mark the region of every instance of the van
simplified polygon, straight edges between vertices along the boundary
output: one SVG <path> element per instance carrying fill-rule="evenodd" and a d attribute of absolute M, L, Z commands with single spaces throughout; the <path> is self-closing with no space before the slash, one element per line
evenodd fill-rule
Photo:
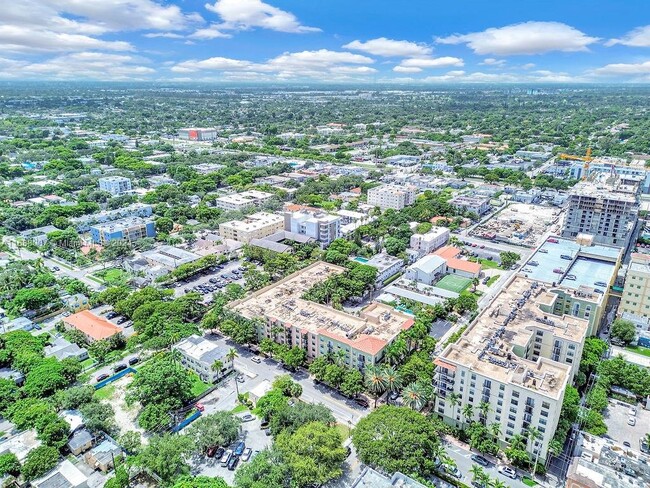
<path fill-rule="evenodd" d="M 541 248 L 537 251 L 540 253 L 548 253 L 548 250 L 546 249 Z"/>
<path fill-rule="evenodd" d="M 567 260 L 572 260 L 572 257 L 570 255 L 566 255 L 565 254 L 561 255 L 561 258 Z"/>
<path fill-rule="evenodd" d="M 231 449 L 226 450 L 226 451 L 221 458 L 220 463 L 221 467 L 227 467 L 230 460 L 232 456 L 233 452 Z"/>

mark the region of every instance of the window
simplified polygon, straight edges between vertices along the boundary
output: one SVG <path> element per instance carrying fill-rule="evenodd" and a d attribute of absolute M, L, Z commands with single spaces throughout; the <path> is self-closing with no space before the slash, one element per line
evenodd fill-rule
<path fill-rule="evenodd" d="M 550 404 L 547 402 L 543 402 L 542 404 L 542 408 L 544 409 L 548 409 L 550 408 Z"/>
<path fill-rule="evenodd" d="M 512 399 L 511 402 L 511 404 L 516 406 L 517 404 L 518 406 L 518 400 Z"/>
<path fill-rule="evenodd" d="M 516 415 L 512 415 L 512 414 L 508 416 L 509 420 L 514 421 L 516 420 Z"/>
<path fill-rule="evenodd" d="M 515 398 L 519 398 L 519 392 L 515 391 L 512 392 L 512 397 Z"/>
<path fill-rule="evenodd" d="M 547 411 L 541 411 L 541 416 L 544 417 L 548 417 L 548 415 L 549 415 Z"/>
<path fill-rule="evenodd" d="M 514 423 L 509 422 L 507 425 L 509 428 L 514 428 Z"/>

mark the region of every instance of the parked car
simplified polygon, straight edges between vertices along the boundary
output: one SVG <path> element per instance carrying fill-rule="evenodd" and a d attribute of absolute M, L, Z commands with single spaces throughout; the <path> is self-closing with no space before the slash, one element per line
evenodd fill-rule
<path fill-rule="evenodd" d="M 237 456 L 232 456 L 230 459 L 230 460 L 227 465 L 228 470 L 233 471 L 235 470 L 239 462 L 239 457 Z"/>
<path fill-rule="evenodd" d="M 631 416 L 628 419 L 627 424 L 631 426 L 635 426 L 636 422 L 636 418 Z"/>
<path fill-rule="evenodd" d="M 628 414 L 631 416 L 636 416 L 637 412 L 636 407 L 632 406 L 628 411 Z"/>
<path fill-rule="evenodd" d="M 462 479 L 462 474 L 459 469 L 455 466 L 453 466 L 445 465 L 445 471 L 452 476 L 453 476 L 459 479 Z"/>
<path fill-rule="evenodd" d="M 243 452 L 241 458 L 242 462 L 243 460 L 244 462 L 249 460 L 252 454 L 252 449 L 250 448 L 246 448 Z"/>
<path fill-rule="evenodd" d="M 60 271 L 60 268 L 58 266 L 54 266 L 52 269 L 55 271 Z"/>
<path fill-rule="evenodd" d="M 354 400 L 356 404 L 365 408 L 369 408 L 370 404 L 369 403 L 365 398 L 359 397 Z"/>
<path fill-rule="evenodd" d="M 629 441 L 624 441 L 623 444 L 626 447 L 631 448 L 631 445 Z"/>
<path fill-rule="evenodd" d="M 259 356 L 255 356 L 251 358 L 251 361 L 255 363 L 261 363 L 261 358 L 257 357 Z"/>
<path fill-rule="evenodd" d="M 237 456 L 241 456 L 244 451 L 246 447 L 244 442 L 242 441 L 238 443 L 234 451 L 234 455 Z"/>
<path fill-rule="evenodd" d="M 218 446 L 212 446 L 208 448 L 206 455 L 211 458 L 215 456 L 217 452 Z"/>
<path fill-rule="evenodd" d="M 247 414 L 242 417 L 241 418 L 243 422 L 248 422 L 254 420 L 255 417 L 254 416 L 250 414 Z"/>
<path fill-rule="evenodd" d="M 129 365 L 134 365 L 136 364 L 140 361 L 139 357 L 133 357 L 129 359 L 128 362 Z"/>
<path fill-rule="evenodd" d="M 486 467 L 490 465 L 490 463 L 487 459 L 482 456 L 478 455 L 472 455 L 471 457 L 472 461 L 473 461 L 480 465 L 484 467 Z"/>
<path fill-rule="evenodd" d="M 99 382 L 103 381 L 104 380 L 109 378 L 109 375 L 104 373 L 105 374 L 101 374 L 96 377 L 96 381 Z"/>
<path fill-rule="evenodd" d="M 113 371 L 116 373 L 121 371 L 127 368 L 127 365 L 123 363 L 119 363 L 113 367 Z"/>
<path fill-rule="evenodd" d="M 119 325 L 122 324 L 128 320 L 126 317 L 122 317 L 120 318 L 115 322 Z"/>
<path fill-rule="evenodd" d="M 517 479 L 517 475 L 515 470 L 512 468 L 508 466 L 500 466 L 498 469 L 499 472 L 505 476 L 506 476 L 512 479 Z"/>
<path fill-rule="evenodd" d="M 115 317 L 119 315 L 116 312 L 112 311 L 111 311 L 106 314 L 106 318 L 109 319 L 115 318 Z"/>
<path fill-rule="evenodd" d="M 201 412 L 203 412 L 205 409 L 204 405 L 200 403 L 197 402 L 195 405 L 196 409 Z"/>
<path fill-rule="evenodd" d="M 224 452 L 224 453 L 221 458 L 220 461 L 221 466 L 224 467 L 228 466 L 228 464 L 232 456 L 233 452 L 233 451 L 229 449 Z"/>

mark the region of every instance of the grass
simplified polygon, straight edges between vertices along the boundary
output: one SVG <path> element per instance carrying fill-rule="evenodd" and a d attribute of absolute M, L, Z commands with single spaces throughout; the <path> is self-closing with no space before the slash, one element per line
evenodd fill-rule
<path fill-rule="evenodd" d="M 533 487 L 537 485 L 537 484 L 535 481 L 528 477 L 524 476 L 522 479 L 522 482 L 528 486 Z"/>
<path fill-rule="evenodd" d="M 95 363 L 94 359 L 90 358 L 88 358 L 81 362 L 81 364 L 84 369 L 90 366 L 91 366 Z"/>
<path fill-rule="evenodd" d="M 337 423 L 335 426 L 336 430 L 340 433 L 342 439 L 345 440 L 349 437 L 350 430 L 348 426 L 346 425 L 341 424 Z"/>
<path fill-rule="evenodd" d="M 190 378 L 192 382 L 191 394 L 195 397 L 201 394 L 207 390 L 211 386 L 208 384 L 203 382 L 196 373 L 190 372 Z"/>
<path fill-rule="evenodd" d="M 484 259 L 480 258 L 478 261 L 483 269 L 501 269 L 498 263 L 492 260 Z"/>
<path fill-rule="evenodd" d="M 231 410 L 231 413 L 235 414 L 250 410 L 246 407 L 248 406 L 240 404 L 235 407 L 235 408 Z"/>
<path fill-rule="evenodd" d="M 486 284 L 486 286 L 490 287 L 493 284 L 499 279 L 500 275 L 495 275 L 491 277 L 490 277 Z"/>
<path fill-rule="evenodd" d="M 115 386 L 111 384 L 108 385 L 95 391 L 94 397 L 98 400 L 105 400 L 111 398 L 115 393 Z"/>
<path fill-rule="evenodd" d="M 447 275 L 437 282 L 435 286 L 453 292 L 460 293 L 470 286 L 473 281 L 470 279 L 452 275 Z"/>
<path fill-rule="evenodd" d="M 641 355 L 648 357 L 650 357 L 650 349 L 642 346 L 628 346 L 624 348 L 633 353 Z"/>

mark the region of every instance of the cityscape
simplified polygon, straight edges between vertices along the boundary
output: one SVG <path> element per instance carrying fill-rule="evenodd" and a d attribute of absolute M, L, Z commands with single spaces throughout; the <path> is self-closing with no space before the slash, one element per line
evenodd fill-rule
<path fill-rule="evenodd" d="M 609 23 L 589 12 L 582 22 L 542 21 L 541 6 L 522 7 L 499 18 L 484 5 L 459 20 L 464 4 L 440 6 L 438 13 L 448 24 L 422 31 L 433 6 L 414 1 L 395 14 L 392 39 L 378 34 L 386 25 L 385 1 L 368 18 L 336 22 L 345 7 L 335 0 L 328 9 L 289 1 L 221 0 L 203 5 L 136 0 L 85 4 L 31 0 L 32 20 L 12 6 L 0 14 L 0 44 L 6 49 L 0 83 L 0 486 L 47 488 L 469 488 L 637 488 L 650 486 L 650 97 L 647 54 L 650 28 L 635 21 L 649 6 L 601 4 L 612 15 Z"/>

